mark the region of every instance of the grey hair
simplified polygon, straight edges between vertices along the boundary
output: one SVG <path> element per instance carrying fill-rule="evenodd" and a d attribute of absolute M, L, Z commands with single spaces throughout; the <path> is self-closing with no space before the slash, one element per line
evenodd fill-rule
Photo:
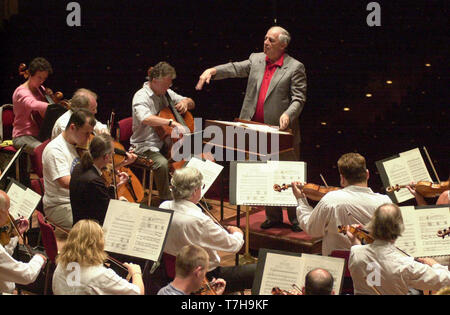
<path fill-rule="evenodd" d="M 387 203 L 380 206 L 376 209 L 370 221 L 366 227 L 371 233 L 375 239 L 379 239 L 383 240 L 388 241 L 396 240 L 404 231 L 404 224 L 400 208 L 395 204 L 391 204 Z"/>
<path fill-rule="evenodd" d="M 203 176 L 200 171 L 195 168 L 189 167 L 184 167 L 186 168 L 179 169 L 175 171 L 171 180 L 171 188 L 173 199 L 177 201 L 190 198 L 195 190 L 201 187 L 203 178 Z"/>
<path fill-rule="evenodd" d="M 278 39 L 287 46 L 288 46 L 291 40 L 291 36 L 289 32 L 285 29 L 279 26 L 275 26 L 270 29 L 274 29 L 275 28 L 279 30 L 280 32 Z"/>

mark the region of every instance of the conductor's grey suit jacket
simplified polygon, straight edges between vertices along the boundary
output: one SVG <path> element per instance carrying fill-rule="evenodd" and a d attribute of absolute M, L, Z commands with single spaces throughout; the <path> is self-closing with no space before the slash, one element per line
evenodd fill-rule
<path fill-rule="evenodd" d="M 282 67 L 277 68 L 271 80 L 266 96 L 264 104 L 264 123 L 272 125 L 279 125 L 279 118 L 284 113 L 288 114 L 290 121 L 290 127 L 293 131 L 294 138 L 293 146 L 297 145 L 300 141 L 299 116 L 304 106 L 306 99 L 306 88 L 307 86 L 305 68 L 303 64 L 285 53 Z M 255 112 L 260 89 L 264 74 L 266 65 L 266 55 L 263 53 L 253 53 L 247 60 L 239 62 L 232 62 L 214 67 L 218 71 L 212 79 L 217 80 L 229 78 L 243 78 L 248 77 L 248 81 L 245 96 L 239 118 L 247 120 L 251 120 Z"/>

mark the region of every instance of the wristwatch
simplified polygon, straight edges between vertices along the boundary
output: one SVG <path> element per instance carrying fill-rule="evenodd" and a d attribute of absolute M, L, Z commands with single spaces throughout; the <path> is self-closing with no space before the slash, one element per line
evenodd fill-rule
<path fill-rule="evenodd" d="M 168 127 L 169 126 L 171 126 L 173 122 L 173 119 L 169 119 Z"/>

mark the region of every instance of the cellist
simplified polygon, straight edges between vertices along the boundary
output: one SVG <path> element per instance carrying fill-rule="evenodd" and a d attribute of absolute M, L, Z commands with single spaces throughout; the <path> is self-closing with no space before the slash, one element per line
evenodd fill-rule
<path fill-rule="evenodd" d="M 169 106 L 171 100 L 175 105 L 176 110 L 183 115 L 186 111 L 194 109 L 195 105 L 194 101 L 190 98 L 182 96 L 170 89 L 173 81 L 176 77 L 176 72 L 174 68 L 166 62 L 160 62 L 148 70 L 148 81 L 144 83 L 142 88 L 135 93 L 132 103 L 133 134 L 130 140 L 131 145 L 135 148 L 136 153 L 151 159 L 154 162 L 153 167 L 155 174 L 156 185 L 161 201 L 165 200 L 172 199 L 169 188 L 169 164 L 167 159 L 164 154 L 169 149 L 167 144 L 160 138 L 154 128 L 162 125 L 177 128 L 179 133 L 183 133 L 185 130 L 184 126 L 172 119 L 163 118 L 158 116 L 159 112 L 163 109 Z"/>
<path fill-rule="evenodd" d="M 102 171 L 107 165 L 112 163 L 114 148 L 112 137 L 104 133 L 94 137 L 91 141 L 88 149 L 83 155 L 80 162 L 75 166 L 71 176 L 69 185 L 70 197 L 70 203 L 72 208 L 73 224 L 83 219 L 96 219 L 100 225 L 102 225 L 106 214 L 110 199 L 115 198 L 115 190 L 128 181 L 128 174 L 124 172 L 119 173 L 116 187 L 106 185 L 106 180 L 102 176 Z M 127 152 L 126 157 L 120 165 L 116 165 L 116 168 L 131 164 L 137 159 L 136 154 Z"/>

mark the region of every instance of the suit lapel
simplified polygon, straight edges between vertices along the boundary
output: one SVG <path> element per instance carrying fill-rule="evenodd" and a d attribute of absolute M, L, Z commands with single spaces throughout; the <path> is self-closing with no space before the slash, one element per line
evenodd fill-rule
<path fill-rule="evenodd" d="M 269 85 L 268 90 L 266 94 L 265 101 L 267 98 L 271 93 L 277 85 L 281 78 L 283 77 L 287 70 L 288 69 L 289 57 L 287 54 L 285 54 L 284 61 L 282 66 L 276 70 L 273 76 Z"/>
<path fill-rule="evenodd" d="M 260 90 L 261 86 L 265 71 L 266 64 L 265 60 L 265 55 L 263 55 L 264 57 L 258 61 L 257 72 L 257 86 L 256 84 L 257 89 L 255 105 L 256 106 L 257 99 L 260 92 Z"/>

